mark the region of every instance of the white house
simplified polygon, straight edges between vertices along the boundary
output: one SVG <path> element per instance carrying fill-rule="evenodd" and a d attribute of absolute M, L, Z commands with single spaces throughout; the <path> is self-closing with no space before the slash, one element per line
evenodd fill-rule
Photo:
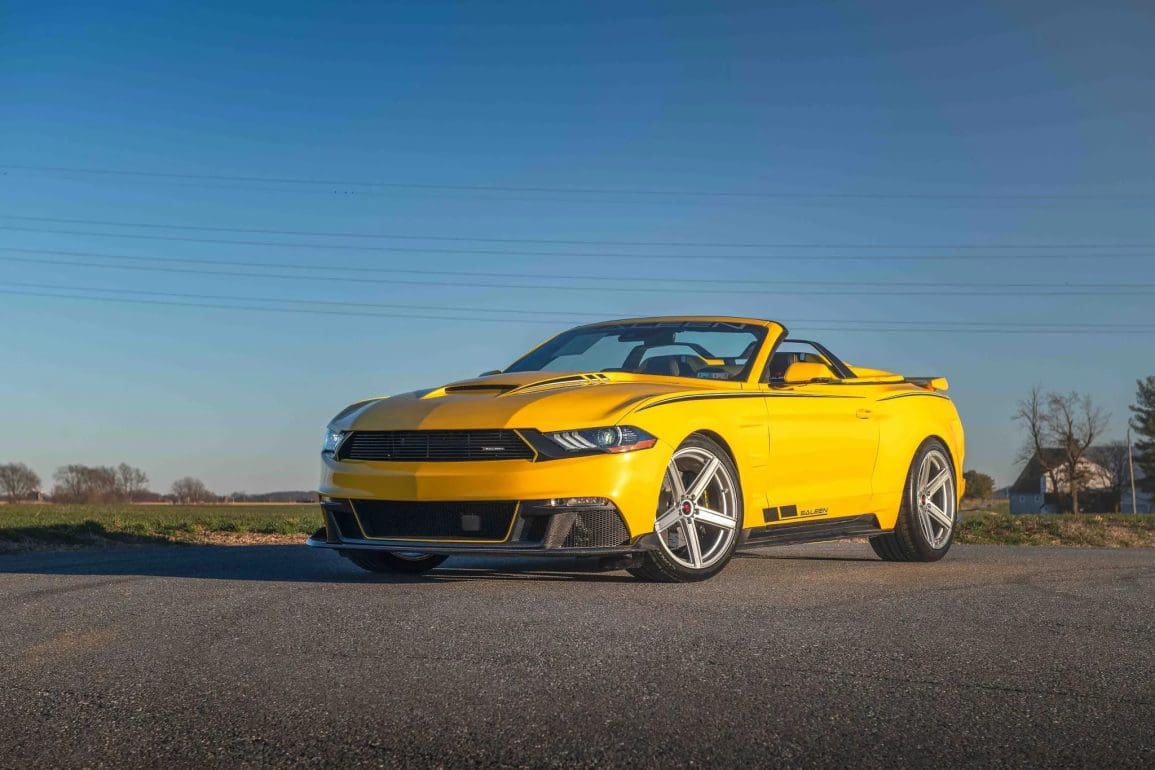
<path fill-rule="evenodd" d="M 1041 462 L 1038 454 L 1031 457 L 1009 490 L 1010 514 L 1055 513 L 1059 511 L 1058 493 L 1068 493 L 1069 487 L 1066 468 L 1061 466 L 1064 455 L 1063 450 L 1056 448 L 1044 450 L 1043 457 L 1046 463 Z M 1080 474 L 1085 480 L 1080 489 L 1080 497 L 1087 501 L 1100 498 L 1114 486 L 1110 472 L 1100 464 L 1085 458 L 1079 464 Z M 1080 508 L 1087 509 L 1086 504 L 1081 504 Z M 1053 469 L 1051 473 L 1047 473 L 1047 468 Z M 1114 509 L 1114 500 L 1110 505 Z M 1057 481 L 1058 489 L 1054 488 Z"/>

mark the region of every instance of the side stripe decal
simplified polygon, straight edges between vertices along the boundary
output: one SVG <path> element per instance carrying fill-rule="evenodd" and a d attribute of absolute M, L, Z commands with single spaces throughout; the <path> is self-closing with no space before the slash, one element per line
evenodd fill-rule
<path fill-rule="evenodd" d="M 914 397 L 932 397 L 944 399 L 949 401 L 951 399 L 948 396 L 933 392 L 913 392 L 909 393 L 902 393 L 889 396 L 879 399 L 881 401 L 887 401 L 901 398 Z"/>
<path fill-rule="evenodd" d="M 834 399 L 863 399 L 865 396 L 859 396 L 828 394 L 776 393 L 727 393 L 723 394 L 701 394 L 681 396 L 677 396 L 653 403 L 641 408 L 640 411 L 657 406 L 677 402 L 686 401 L 743 398 L 811 398 Z"/>

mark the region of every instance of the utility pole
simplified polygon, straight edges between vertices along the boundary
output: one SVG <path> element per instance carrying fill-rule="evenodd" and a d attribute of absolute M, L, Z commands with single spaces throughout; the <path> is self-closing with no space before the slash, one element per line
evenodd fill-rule
<path fill-rule="evenodd" d="M 1131 493 L 1132 511 L 1133 515 L 1138 513 L 1137 507 L 1133 455 L 1133 451 L 1131 443 L 1131 436 L 1130 427 L 1127 427 L 1126 440 L 1128 455 L 1128 459 Z"/>

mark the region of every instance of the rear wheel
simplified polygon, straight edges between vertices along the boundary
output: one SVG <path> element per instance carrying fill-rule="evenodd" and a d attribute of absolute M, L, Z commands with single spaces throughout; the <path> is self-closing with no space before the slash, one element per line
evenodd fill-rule
<path fill-rule="evenodd" d="M 728 454 L 715 442 L 703 436 L 695 435 L 687 439 L 674 453 L 664 475 L 654 529 L 660 548 L 644 553 L 641 563 L 628 569 L 633 575 L 647 580 L 665 582 L 687 582 L 707 579 L 721 571 L 729 561 L 736 546 L 742 523 L 742 496 L 736 469 Z"/>
<path fill-rule="evenodd" d="M 391 552 L 349 549 L 341 551 L 342 555 L 356 565 L 367 571 L 379 573 L 395 573 L 418 574 L 435 568 L 444 562 L 449 556 L 443 555 L 403 552 Z"/>
<path fill-rule="evenodd" d="M 894 532 L 873 537 L 870 542 L 876 554 L 886 561 L 937 561 L 947 553 L 953 540 L 957 522 L 957 505 L 955 472 L 947 450 L 941 441 L 932 438 L 924 442 L 916 453 L 909 470 L 901 509 Z"/>

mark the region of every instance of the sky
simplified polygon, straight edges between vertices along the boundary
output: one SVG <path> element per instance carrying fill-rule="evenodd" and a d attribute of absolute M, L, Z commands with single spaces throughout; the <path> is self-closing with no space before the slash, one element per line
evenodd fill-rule
<path fill-rule="evenodd" d="M 797 336 L 818 338 L 851 363 L 948 379 L 968 432 L 967 465 L 1009 483 L 1021 437 L 1010 415 L 1031 386 L 1088 393 L 1113 415 L 1108 439 L 1122 437 L 1137 378 L 1155 373 L 1155 47 L 1155 13 L 1147 2 L 799 3 L 741 2 L 423 3 L 39 3 L 8 0 L 0 13 L 0 462 L 26 461 L 46 479 L 62 463 L 137 464 L 163 492 L 177 476 L 196 475 L 219 493 L 315 487 L 323 426 L 350 401 L 442 384 L 506 365 L 541 340 L 578 322 L 633 315 L 710 313 L 779 319 Z"/>

